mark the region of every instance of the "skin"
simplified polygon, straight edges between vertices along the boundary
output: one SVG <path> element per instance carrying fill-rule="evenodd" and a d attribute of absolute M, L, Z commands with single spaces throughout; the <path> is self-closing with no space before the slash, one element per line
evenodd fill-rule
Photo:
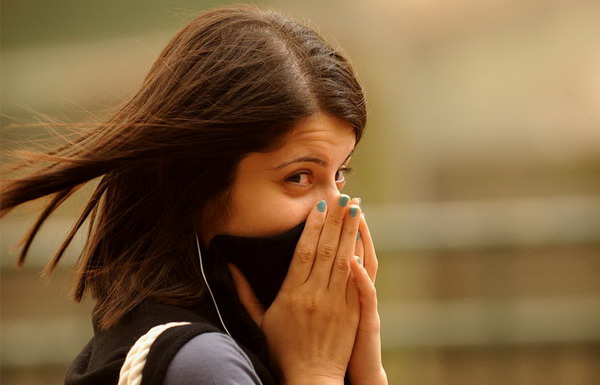
<path fill-rule="evenodd" d="M 388 384 L 381 362 L 380 327 L 374 283 L 377 267 L 377 260 L 368 227 L 361 213 L 358 200 L 339 194 L 345 183 L 344 172 L 355 145 L 354 131 L 348 123 L 326 114 L 317 113 L 299 122 L 276 150 L 266 153 L 252 153 L 241 161 L 231 193 L 230 215 L 225 223 L 215 226 L 212 233 L 203 234 L 204 242 L 209 241 L 216 234 L 255 236 L 266 236 L 278 234 L 306 220 L 306 226 L 298 244 L 287 276 L 276 299 L 267 310 L 262 307 L 241 272 L 230 264 L 232 275 L 242 303 L 265 334 L 273 366 L 285 384 L 343 384 L 343 377 L 348 369 L 354 385 L 369 384 L 373 385 Z M 317 204 L 320 200 L 326 203 L 325 210 L 319 210 Z M 364 266 L 356 262 L 355 255 L 364 261 Z M 360 230 L 361 240 L 356 240 Z"/>
<path fill-rule="evenodd" d="M 334 201 L 345 184 L 344 167 L 348 163 L 355 144 L 355 135 L 351 126 L 346 122 L 325 114 L 318 113 L 302 120 L 283 141 L 282 145 L 274 151 L 265 153 L 251 153 L 240 162 L 231 195 L 230 208 L 231 215 L 227 222 L 216 226 L 206 226 L 213 231 L 205 235 L 208 239 L 217 234 L 224 234 L 250 236 L 270 236 L 288 230 L 306 219 L 314 204 L 321 199 Z"/>

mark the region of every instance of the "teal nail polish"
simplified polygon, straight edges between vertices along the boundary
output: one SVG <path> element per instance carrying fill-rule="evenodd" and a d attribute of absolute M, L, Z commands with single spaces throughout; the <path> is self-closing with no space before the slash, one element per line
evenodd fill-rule
<path fill-rule="evenodd" d="M 317 210 L 320 212 L 324 212 L 326 208 L 326 201 L 322 200 L 317 203 Z"/>
<path fill-rule="evenodd" d="M 349 201 L 350 201 L 350 197 L 347 195 L 343 194 L 339 197 L 338 201 L 338 205 L 341 207 L 346 207 Z"/>
<path fill-rule="evenodd" d="M 359 197 L 355 198 L 358 200 L 358 205 L 361 206 L 362 199 Z"/>
<path fill-rule="evenodd" d="M 356 205 L 351 205 L 349 211 L 350 216 L 353 218 L 354 218 L 358 215 L 360 207 Z"/>
<path fill-rule="evenodd" d="M 361 236 L 359 231 L 357 234 L 357 241 L 360 241 L 361 240 Z"/>

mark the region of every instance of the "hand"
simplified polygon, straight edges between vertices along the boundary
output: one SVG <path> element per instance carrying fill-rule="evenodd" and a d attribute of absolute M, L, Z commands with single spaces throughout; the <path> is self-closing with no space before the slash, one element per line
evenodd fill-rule
<path fill-rule="evenodd" d="M 235 267 L 230 265 L 231 272 L 241 301 L 253 319 L 265 333 L 271 359 L 285 384 L 342 384 L 355 341 L 360 313 L 360 300 L 357 286 L 350 278 L 351 273 L 350 262 L 355 254 L 356 241 L 360 219 L 360 206 L 348 204 L 349 197 L 342 194 L 337 202 L 330 202 L 321 212 L 316 205 L 308 216 L 304 231 L 297 245 L 287 276 L 273 304 L 265 311 L 256 298 L 244 277 Z"/>
<path fill-rule="evenodd" d="M 382 364 L 381 355 L 380 320 L 377 308 L 377 301 L 376 290 L 374 285 L 378 267 L 378 263 L 371 235 L 366 222 L 363 216 L 359 229 L 361 236 L 356 248 L 358 257 L 364 262 L 362 266 L 354 260 L 351 266 L 354 280 L 360 291 L 361 311 L 357 335 L 349 366 L 350 381 L 354 385 L 387 385 L 387 377 Z"/>

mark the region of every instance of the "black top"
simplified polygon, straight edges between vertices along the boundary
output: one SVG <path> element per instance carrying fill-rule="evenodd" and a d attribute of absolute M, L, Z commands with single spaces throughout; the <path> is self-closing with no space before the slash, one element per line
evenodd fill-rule
<path fill-rule="evenodd" d="M 203 306 L 193 309 L 188 309 L 145 301 L 124 317 L 115 327 L 102 331 L 96 330 L 94 338 L 89 342 L 70 367 L 65 378 L 65 385 L 78 385 L 117 384 L 120 370 L 131 346 L 152 327 L 158 325 L 170 322 L 191 322 L 190 325 L 180 326 L 168 329 L 159 336 L 151 346 L 142 374 L 142 385 L 162 385 L 170 363 L 182 346 L 197 335 L 208 332 L 223 332 L 205 318 L 212 318 L 210 310 Z M 249 358 L 256 373 L 264 385 L 277 383 L 261 359 L 251 350 L 240 342 L 236 341 Z M 203 317 L 201 313 L 207 313 L 207 317 Z"/>

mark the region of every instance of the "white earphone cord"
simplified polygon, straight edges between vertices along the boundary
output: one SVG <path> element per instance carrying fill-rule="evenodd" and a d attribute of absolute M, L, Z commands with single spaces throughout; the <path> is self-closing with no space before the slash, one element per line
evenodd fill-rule
<path fill-rule="evenodd" d="M 222 325 L 226 333 L 231 337 L 231 335 L 226 326 L 224 322 L 220 312 L 214 296 L 205 274 L 200 246 L 199 241 L 198 235 L 196 233 L 196 241 L 199 258 L 201 273 L 203 278 L 212 300 L 216 310 L 217 314 Z"/>

